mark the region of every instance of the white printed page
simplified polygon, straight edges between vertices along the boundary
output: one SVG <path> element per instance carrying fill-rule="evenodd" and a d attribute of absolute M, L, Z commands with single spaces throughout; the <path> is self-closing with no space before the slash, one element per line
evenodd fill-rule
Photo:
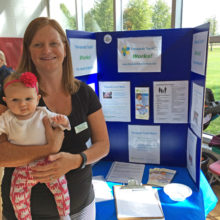
<path fill-rule="evenodd" d="M 135 180 L 139 182 L 137 183 L 141 183 L 142 181 L 145 165 L 143 164 L 128 163 L 124 162 L 120 162 L 114 161 L 116 162 L 113 162 L 111 167 L 106 178 L 107 181 L 113 182 L 124 183 L 128 183 L 129 180 Z"/>
<path fill-rule="evenodd" d="M 147 36 L 149 37 L 136 37 L 122 38 L 118 38 L 118 72 L 133 72 L 137 73 L 146 72 L 161 72 L 161 64 L 162 42 L 162 37 L 160 36 L 155 36 L 151 37 Z"/>
<path fill-rule="evenodd" d="M 161 207 L 159 198 L 156 190 L 149 186 L 146 186 L 142 189 L 124 189 L 119 186 L 115 186 L 114 189 L 114 193 L 116 201 L 117 213 L 117 215 L 118 219 L 122 218 L 145 218 L 143 217 L 150 218 L 154 218 L 163 219 L 164 215 Z"/>
<path fill-rule="evenodd" d="M 159 82 L 154 82 L 154 123 L 187 123 L 188 121 L 188 81 L 163 81 Z"/>
<path fill-rule="evenodd" d="M 205 75 L 206 54 L 207 46 L 208 31 L 203 32 L 197 33 L 193 35 L 192 53 L 191 67 L 191 71 L 192 71 L 199 74 L 204 75 Z"/>
<path fill-rule="evenodd" d="M 187 143 L 187 168 L 191 176 L 196 183 L 196 152 L 197 138 L 195 134 L 193 134 L 193 132 L 189 129 L 188 128 Z"/>
<path fill-rule="evenodd" d="M 202 134 L 202 130 L 203 124 L 202 126 L 203 110 L 203 96 L 204 88 L 201 86 L 194 83 L 192 85 L 192 102 L 190 120 L 190 124 L 192 129 L 195 133 L 197 136 L 201 138 Z"/>
<path fill-rule="evenodd" d="M 101 102 L 104 115 L 106 121 L 115 121 L 126 122 L 130 122 L 131 118 L 130 105 L 130 82 L 99 82 L 99 94 L 100 102 Z"/>
<path fill-rule="evenodd" d="M 129 160 L 130 162 L 143 163 L 160 164 L 160 126 L 153 126 L 133 125 L 129 125 L 128 128 L 129 143 L 128 141 L 129 149 Z"/>
<path fill-rule="evenodd" d="M 95 73 L 97 73 L 97 63 L 96 44 L 96 40 L 92 39 L 72 38 L 70 38 L 70 47 L 74 72 L 74 76 L 80 76 L 87 75 Z"/>

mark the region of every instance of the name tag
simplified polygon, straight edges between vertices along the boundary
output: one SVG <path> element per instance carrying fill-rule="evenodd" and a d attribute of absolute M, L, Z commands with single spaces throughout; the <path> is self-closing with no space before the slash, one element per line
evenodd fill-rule
<path fill-rule="evenodd" d="M 77 134 L 83 131 L 84 129 L 85 131 L 88 127 L 88 126 L 87 122 L 84 122 L 80 124 L 76 126 L 75 125 L 75 129 L 74 127 L 76 134 Z"/>

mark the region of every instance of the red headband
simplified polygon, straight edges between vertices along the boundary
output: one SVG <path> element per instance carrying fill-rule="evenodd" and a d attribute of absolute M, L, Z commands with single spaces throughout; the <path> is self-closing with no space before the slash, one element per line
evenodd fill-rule
<path fill-rule="evenodd" d="M 4 85 L 4 90 L 11 84 L 16 82 L 20 82 L 24 84 L 27 87 L 31 88 L 35 88 L 38 94 L 38 90 L 37 83 L 38 82 L 36 77 L 33 73 L 29 72 L 25 72 L 23 73 L 22 73 L 19 79 L 12 80 L 8 82 Z"/>

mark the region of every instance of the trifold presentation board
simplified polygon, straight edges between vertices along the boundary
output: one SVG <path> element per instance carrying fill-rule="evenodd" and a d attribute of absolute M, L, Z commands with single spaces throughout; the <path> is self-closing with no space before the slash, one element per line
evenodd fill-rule
<path fill-rule="evenodd" d="M 195 183 L 199 189 L 201 148 L 202 141 L 203 113 L 205 87 L 209 23 L 193 28 L 151 30 L 111 32 L 99 32 L 95 33 L 79 31 L 66 30 L 70 46 L 75 77 L 85 82 L 94 88 L 101 102 L 110 138 L 110 152 L 106 160 L 150 164 L 186 167 Z"/>

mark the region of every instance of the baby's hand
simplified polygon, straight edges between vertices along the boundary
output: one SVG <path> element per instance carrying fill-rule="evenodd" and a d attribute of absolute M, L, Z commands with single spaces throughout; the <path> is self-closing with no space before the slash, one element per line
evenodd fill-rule
<path fill-rule="evenodd" d="M 69 126 L 68 125 L 68 121 L 67 118 L 63 115 L 57 115 L 51 118 L 53 122 L 59 125 L 61 125 L 65 127 Z"/>

